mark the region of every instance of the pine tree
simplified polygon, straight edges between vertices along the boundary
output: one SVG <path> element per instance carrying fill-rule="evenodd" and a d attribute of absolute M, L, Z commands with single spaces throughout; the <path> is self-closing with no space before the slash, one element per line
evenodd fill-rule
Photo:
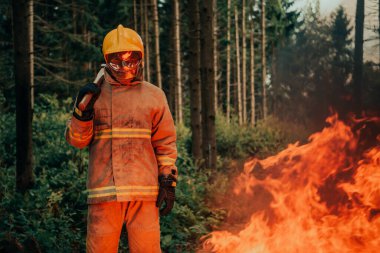
<path fill-rule="evenodd" d="M 354 70 L 353 74 L 354 88 L 354 98 L 357 111 L 360 112 L 362 103 L 362 98 L 363 64 L 363 47 L 364 39 L 363 41 L 364 32 L 365 4 L 364 0 L 357 0 L 356 10 L 355 23 L 355 41 L 354 64 Z"/>
<path fill-rule="evenodd" d="M 146 81 L 151 82 L 150 78 L 151 74 L 150 69 L 150 42 L 149 38 L 150 34 L 149 27 L 149 21 L 150 19 L 148 18 L 149 8 L 148 9 L 149 0 L 144 0 L 144 26 L 145 42 L 144 40 L 145 48 L 145 59 L 146 61 L 144 66 L 146 73 Z"/>
<path fill-rule="evenodd" d="M 213 42 L 213 8 L 214 4 L 213 1 L 201 1 L 200 10 L 201 31 L 200 35 L 201 55 L 201 76 L 202 98 L 202 137 L 203 157 L 205 161 L 205 166 L 214 169 L 216 168 L 216 142 L 215 119 L 215 112 L 214 101 L 215 97 L 214 80 L 213 56 L 214 52 L 213 47 L 214 43 Z"/>
<path fill-rule="evenodd" d="M 134 30 L 137 31 L 138 24 L 137 21 L 137 7 L 136 0 L 133 0 L 133 14 L 134 26 Z"/>
<path fill-rule="evenodd" d="M 175 77 L 175 99 L 176 117 L 177 123 L 181 124 L 183 121 L 182 97 L 182 91 L 181 68 L 181 59 L 180 36 L 180 15 L 179 0 L 173 0 L 173 7 L 174 13 L 173 17 L 174 31 L 174 38 L 173 36 L 174 42 L 174 55 Z"/>
<path fill-rule="evenodd" d="M 252 14 L 251 18 L 250 27 L 250 107 L 251 111 L 250 118 L 250 124 L 252 127 L 255 126 L 255 120 L 256 116 L 255 109 L 256 111 L 255 104 L 255 62 L 254 41 L 254 18 Z M 252 1 L 251 11 L 253 9 L 255 2 L 256 1 Z"/>
<path fill-rule="evenodd" d="M 23 192 L 32 186 L 34 182 L 33 167 L 32 134 L 32 120 L 33 116 L 32 105 L 32 96 L 34 81 L 34 60 L 33 56 L 34 52 L 33 48 L 34 44 L 33 39 L 33 0 L 15 0 L 12 2 L 13 18 L 14 67 L 16 90 L 16 177 L 16 189 Z"/>
<path fill-rule="evenodd" d="M 227 0 L 227 44 L 226 71 L 226 114 L 228 124 L 230 121 L 230 110 L 231 106 L 230 105 L 231 101 L 230 103 L 231 78 L 231 27 L 231 0 Z"/>
<path fill-rule="evenodd" d="M 331 30 L 332 44 L 334 52 L 333 53 L 332 67 L 333 79 L 333 88 L 331 102 L 336 105 L 340 101 L 336 99 L 336 95 L 342 96 L 344 91 L 344 86 L 349 76 L 352 71 L 352 58 L 350 46 L 352 42 L 350 36 L 352 29 L 350 26 L 350 21 L 347 16 L 342 6 L 341 5 L 333 15 L 333 21 Z"/>
<path fill-rule="evenodd" d="M 213 17 L 214 29 L 213 33 L 214 37 L 214 46 L 213 44 L 214 52 L 214 83 L 215 81 L 214 88 L 214 92 L 215 96 L 214 103 L 215 111 L 217 111 L 218 105 L 218 59 L 218 21 L 217 14 L 218 16 L 217 5 L 217 0 L 215 0 L 214 3 L 214 9 L 213 7 L 214 12 Z"/>
<path fill-rule="evenodd" d="M 155 56 L 156 76 L 156 85 L 161 88 L 162 88 L 161 66 L 160 53 L 160 41 L 159 22 L 158 11 L 157 0 L 152 0 L 153 4 L 153 14 L 154 31 L 155 49 Z"/>
<path fill-rule="evenodd" d="M 238 10 L 236 5 L 235 7 L 235 27 L 236 55 L 236 65 L 237 85 L 237 101 L 238 117 L 239 125 L 242 125 L 243 123 L 242 101 L 241 81 L 240 68 L 240 50 L 239 35 L 238 16 Z"/>
<path fill-rule="evenodd" d="M 199 7 L 197 0 L 189 0 L 188 4 L 189 18 L 190 16 L 189 25 L 190 30 L 189 41 L 189 73 L 192 73 L 189 75 L 190 97 L 190 113 L 191 121 L 190 121 L 192 136 L 192 154 L 196 162 L 202 158 L 202 149 L 201 116 L 201 107 L 200 76 L 200 43 L 199 38 L 200 34 Z"/>
<path fill-rule="evenodd" d="M 247 79 L 246 68 L 247 63 L 246 56 L 246 1 L 244 0 L 242 2 L 242 118 L 243 123 L 247 123 L 247 102 L 246 95 Z"/>
<path fill-rule="evenodd" d="M 267 106 L 267 102 L 266 81 L 266 74 L 267 76 L 266 67 L 266 23 L 265 0 L 262 0 L 261 3 L 261 65 L 262 73 L 261 77 L 262 81 L 262 101 L 263 119 L 265 120 L 267 117 L 267 110 L 268 110 Z"/>

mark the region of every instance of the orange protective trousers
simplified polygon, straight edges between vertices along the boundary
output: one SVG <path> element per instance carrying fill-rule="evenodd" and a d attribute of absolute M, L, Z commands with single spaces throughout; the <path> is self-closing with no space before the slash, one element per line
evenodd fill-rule
<path fill-rule="evenodd" d="M 89 204 L 88 211 L 86 249 L 88 253 L 117 253 L 120 236 L 123 224 L 125 222 L 128 235 L 129 249 L 131 253 L 154 253 L 161 252 L 160 245 L 159 213 L 154 201 L 138 201 L 118 202 L 106 202 L 94 204 Z"/>

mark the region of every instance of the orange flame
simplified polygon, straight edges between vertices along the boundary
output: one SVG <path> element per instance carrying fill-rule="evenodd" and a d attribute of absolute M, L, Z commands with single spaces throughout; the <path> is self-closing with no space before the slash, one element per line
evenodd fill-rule
<path fill-rule="evenodd" d="M 335 114 L 326 120 L 330 125 L 321 131 L 310 136 L 307 144 L 302 145 L 298 143 L 292 144 L 278 154 L 262 160 L 254 159 L 244 164 L 244 172 L 238 176 L 233 190 L 235 199 L 241 198 L 245 201 L 240 206 L 248 206 L 248 202 L 262 207 L 263 203 L 255 203 L 255 199 L 260 200 L 259 195 L 265 192 L 269 199 L 268 203 L 261 208 L 257 208 L 249 214 L 250 220 L 240 232 L 216 231 L 205 237 L 202 249 L 211 252 L 265 253 L 304 252 L 312 253 L 339 252 L 380 252 L 380 140 L 379 135 L 372 148 L 365 147 L 366 151 L 361 151 L 363 147 L 359 135 L 364 126 L 357 131 L 340 121 Z"/>

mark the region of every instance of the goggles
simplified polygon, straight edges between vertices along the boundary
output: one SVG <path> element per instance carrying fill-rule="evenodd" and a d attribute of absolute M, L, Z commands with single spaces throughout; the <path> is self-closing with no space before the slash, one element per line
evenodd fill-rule
<path fill-rule="evenodd" d="M 119 72 L 127 72 L 135 69 L 141 64 L 142 60 L 142 56 L 141 52 L 137 51 L 125 51 L 123 52 L 112 53 L 107 55 L 106 56 L 106 62 L 109 67 L 113 70 Z"/>

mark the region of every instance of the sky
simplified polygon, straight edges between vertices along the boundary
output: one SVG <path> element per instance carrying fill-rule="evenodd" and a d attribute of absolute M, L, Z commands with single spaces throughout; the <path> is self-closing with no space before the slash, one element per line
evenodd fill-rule
<path fill-rule="evenodd" d="M 330 13 L 332 11 L 343 1 L 340 0 L 320 0 L 321 13 L 324 14 Z M 309 2 L 315 2 L 317 1 L 309 0 L 296 0 L 295 5 L 296 8 L 301 8 L 305 7 L 308 3 Z"/>

